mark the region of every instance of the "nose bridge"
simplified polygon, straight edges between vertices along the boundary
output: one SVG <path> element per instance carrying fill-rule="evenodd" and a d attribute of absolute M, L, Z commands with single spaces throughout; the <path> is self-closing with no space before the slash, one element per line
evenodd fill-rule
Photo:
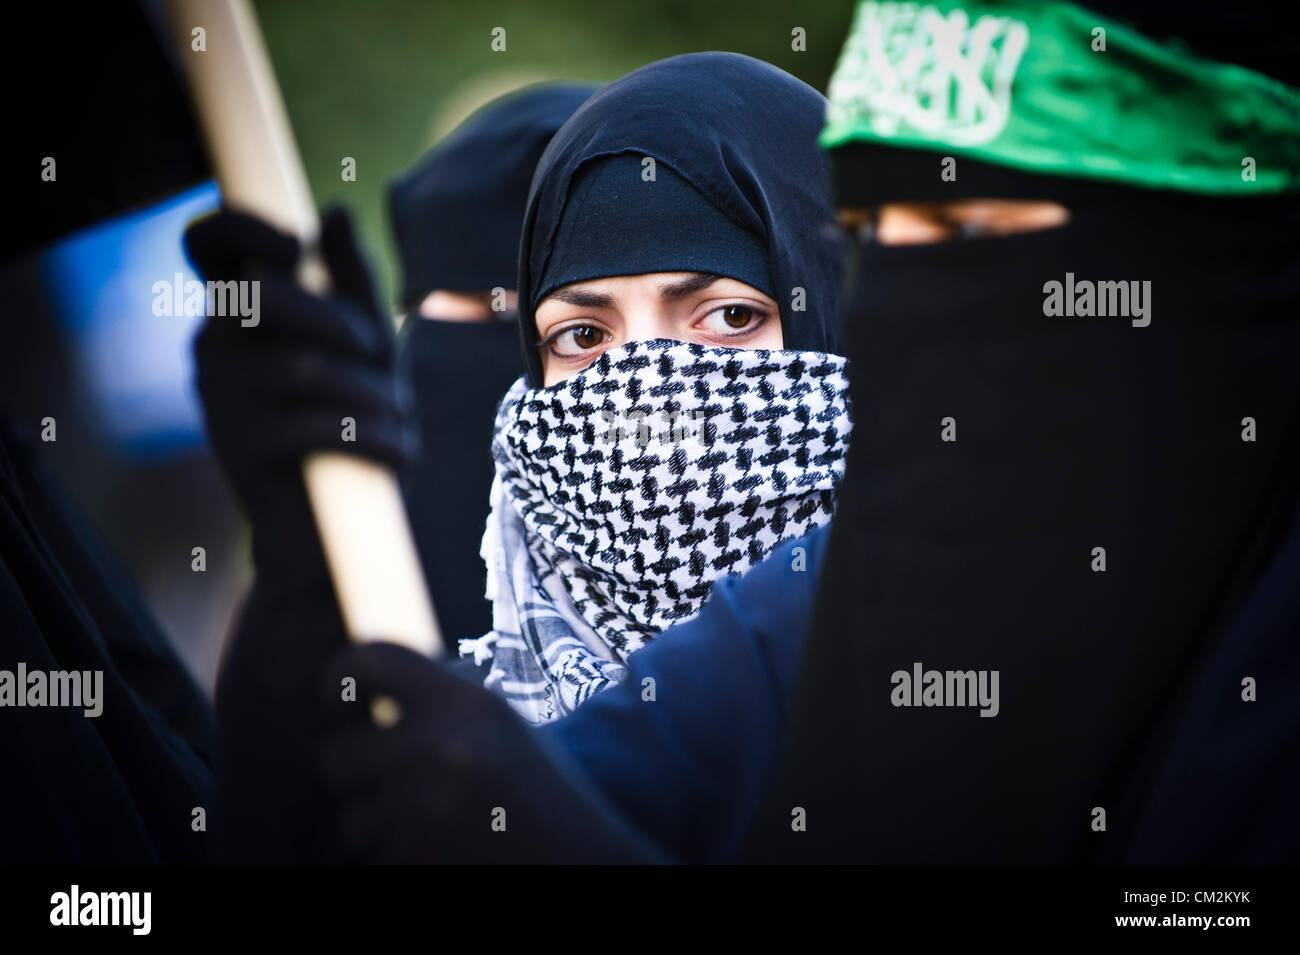
<path fill-rule="evenodd" d="M 658 339 L 678 339 L 682 332 L 677 328 L 672 311 L 653 288 L 628 299 L 623 308 L 625 341 L 644 341 Z"/>

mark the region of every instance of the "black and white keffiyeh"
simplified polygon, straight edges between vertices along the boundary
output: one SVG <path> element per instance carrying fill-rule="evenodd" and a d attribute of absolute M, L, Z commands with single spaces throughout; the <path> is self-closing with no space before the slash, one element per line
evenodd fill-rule
<path fill-rule="evenodd" d="M 487 595 L 493 604 L 493 630 L 480 639 L 461 641 L 461 654 L 493 662 L 485 685 L 503 694 L 528 721 L 541 722 L 563 716 L 624 675 L 623 661 L 665 628 L 698 613 L 717 578 L 746 572 L 780 544 L 830 522 L 851 426 L 844 358 L 819 352 L 726 349 L 666 340 L 632 342 L 606 352 L 585 370 L 552 387 L 528 388 L 523 378 L 511 388 L 499 408 L 493 445 L 496 476 L 482 550 L 488 573 Z"/>

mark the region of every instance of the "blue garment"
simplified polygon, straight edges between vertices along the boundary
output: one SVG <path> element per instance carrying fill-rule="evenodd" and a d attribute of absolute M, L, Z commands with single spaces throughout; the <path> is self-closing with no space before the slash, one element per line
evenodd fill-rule
<path fill-rule="evenodd" d="M 608 800 L 677 861 L 695 863 L 733 862 L 766 793 L 780 753 L 820 568 L 830 526 L 784 544 L 743 577 L 726 577 L 715 584 L 709 600 L 697 617 L 666 630 L 647 647 L 629 656 L 627 679 L 595 697 L 570 716 L 539 729 L 590 777 Z M 645 680 L 653 679 L 653 700 L 642 699 L 651 695 Z"/>

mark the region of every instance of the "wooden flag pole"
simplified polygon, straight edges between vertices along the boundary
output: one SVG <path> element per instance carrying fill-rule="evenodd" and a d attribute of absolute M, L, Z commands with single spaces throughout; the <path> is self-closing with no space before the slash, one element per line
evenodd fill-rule
<path fill-rule="evenodd" d="M 256 18 L 247 0 L 167 0 L 167 11 L 213 168 L 226 205 L 257 215 L 278 229 L 298 236 L 306 251 L 299 275 L 304 287 L 318 293 L 328 289 L 329 279 L 316 247 L 320 223 Z M 318 452 L 304 460 L 304 478 L 345 625 L 353 642 L 387 641 L 430 655 L 444 651 L 395 475 L 377 463 L 339 452 Z"/>

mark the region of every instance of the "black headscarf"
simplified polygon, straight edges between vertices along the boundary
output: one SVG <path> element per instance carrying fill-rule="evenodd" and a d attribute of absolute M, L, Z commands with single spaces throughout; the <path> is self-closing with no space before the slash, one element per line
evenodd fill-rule
<path fill-rule="evenodd" d="M 490 605 L 484 598 L 484 571 L 478 552 L 485 523 L 493 471 L 489 450 L 495 409 L 502 395 L 523 372 L 513 312 L 502 321 L 476 322 L 439 321 L 412 314 L 403 330 L 401 370 L 412 386 L 423 449 L 406 476 L 408 508 L 419 553 L 441 628 L 449 641 L 480 636 L 491 627 Z M 394 182 L 390 189 L 390 208 L 404 273 L 404 300 L 412 308 L 433 289 L 472 291 L 514 288 L 522 217 L 533 171 L 549 139 L 597 87 L 550 83 L 508 95 L 482 108 Z"/>
<path fill-rule="evenodd" d="M 832 225 L 826 160 L 816 149 L 826 101 L 815 90 L 774 66 L 735 53 L 689 53 L 644 66 L 600 91 L 566 122 L 540 160 L 525 217 L 519 265 L 520 319 L 530 386 L 543 380 L 533 311 L 545 286 L 556 281 L 559 258 L 585 263 L 588 278 L 680 269 L 676 255 L 693 245 L 692 238 L 713 243 L 712 269 L 696 258 L 693 269 L 725 274 L 729 265 L 740 264 L 751 275 L 750 237 L 766 249 L 770 293 L 780 307 L 785 349 L 833 351 L 841 250 Z M 569 205 L 579 188 L 600 191 L 586 167 L 598 159 L 631 154 L 638 164 L 646 157 L 655 160 L 656 181 L 681 197 L 695 192 L 714 210 L 706 210 L 699 235 L 678 236 L 676 220 L 634 213 L 629 206 L 628 236 L 640 235 L 640 243 L 599 241 L 619 233 L 617 209 L 602 224 L 594 220 L 599 208 L 572 224 L 573 243 L 556 246 Z"/>
<path fill-rule="evenodd" d="M 509 94 L 480 109 L 392 182 L 388 191 L 389 209 L 403 270 L 402 302 L 410 309 L 432 290 L 475 291 L 515 287 L 519 230 L 536 161 L 555 133 L 597 87 L 577 84 L 543 84 Z"/>

